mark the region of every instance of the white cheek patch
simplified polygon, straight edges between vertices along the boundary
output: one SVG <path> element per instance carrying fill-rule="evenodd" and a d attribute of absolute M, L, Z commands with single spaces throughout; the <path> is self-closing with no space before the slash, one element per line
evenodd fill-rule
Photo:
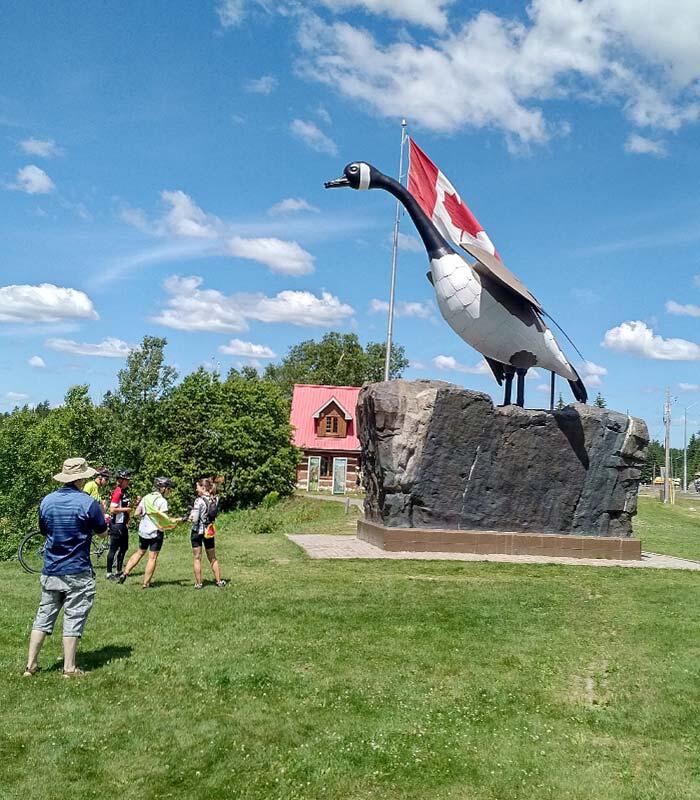
<path fill-rule="evenodd" d="M 370 170 L 368 165 L 364 163 L 360 163 L 360 179 L 358 188 L 361 190 L 365 190 L 369 189 L 370 181 Z"/>

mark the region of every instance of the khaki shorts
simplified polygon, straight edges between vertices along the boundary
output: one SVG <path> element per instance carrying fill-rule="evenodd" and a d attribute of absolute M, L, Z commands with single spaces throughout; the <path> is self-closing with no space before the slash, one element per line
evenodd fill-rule
<path fill-rule="evenodd" d="M 56 576 L 40 575 L 41 597 L 39 606 L 32 629 L 52 634 L 59 612 L 64 608 L 63 635 L 70 637 L 80 637 L 93 604 L 96 591 L 96 584 L 94 576 L 90 571 L 77 574 Z"/>

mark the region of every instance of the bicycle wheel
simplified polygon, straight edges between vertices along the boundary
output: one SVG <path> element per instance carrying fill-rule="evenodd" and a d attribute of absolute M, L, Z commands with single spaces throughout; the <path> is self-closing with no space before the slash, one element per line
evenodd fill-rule
<path fill-rule="evenodd" d="M 93 560 L 99 564 L 102 557 L 109 549 L 109 537 L 101 537 L 93 536 L 91 542 L 91 553 Z"/>
<path fill-rule="evenodd" d="M 27 534 L 23 537 L 18 548 L 18 557 L 21 565 L 26 572 L 31 573 L 41 573 L 44 563 L 44 552 L 46 544 L 46 538 L 38 531 Z"/>

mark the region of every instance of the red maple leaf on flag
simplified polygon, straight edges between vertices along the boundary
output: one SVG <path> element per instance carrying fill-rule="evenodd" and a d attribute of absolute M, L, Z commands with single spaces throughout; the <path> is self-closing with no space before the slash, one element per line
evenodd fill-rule
<path fill-rule="evenodd" d="M 457 194 L 451 194 L 445 193 L 444 198 L 444 206 L 448 213 L 452 222 L 456 228 L 465 231 L 475 238 L 482 229 L 477 220 L 461 200 Z"/>

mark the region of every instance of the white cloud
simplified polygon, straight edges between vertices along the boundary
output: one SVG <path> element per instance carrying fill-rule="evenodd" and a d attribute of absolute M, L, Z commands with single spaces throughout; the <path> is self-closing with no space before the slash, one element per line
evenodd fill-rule
<path fill-rule="evenodd" d="M 431 304 L 414 301 L 396 301 L 394 307 L 394 314 L 398 317 L 415 317 L 423 319 L 427 319 L 433 317 L 433 308 Z M 369 308 L 370 313 L 386 313 L 389 309 L 389 302 L 377 299 L 372 299 Z"/>
<path fill-rule="evenodd" d="M 315 123 L 298 119 L 294 119 L 290 125 L 290 130 L 294 136 L 302 141 L 312 149 L 320 153 L 332 155 L 337 155 L 338 149 L 336 143 L 322 131 L 318 127 Z"/>
<path fill-rule="evenodd" d="M 165 307 L 153 320 L 167 327 L 187 331 L 240 332 L 248 329 L 248 320 L 287 323 L 301 326 L 320 327 L 330 327 L 344 323 L 354 312 L 353 308 L 326 291 L 320 297 L 306 291 L 285 290 L 272 297 L 259 293 L 239 293 L 227 296 L 217 290 L 201 289 L 202 278 L 197 276 L 186 277 L 172 276 L 165 281 L 164 286 L 169 296 Z"/>
<path fill-rule="evenodd" d="M 8 188 L 30 194 L 47 194 L 52 192 L 56 188 L 54 183 L 45 171 L 35 165 L 29 165 L 18 170 L 16 177 L 16 182 L 12 184 L 8 184 Z"/>
<path fill-rule="evenodd" d="M 15 404 L 19 404 L 24 402 L 29 399 L 30 396 L 28 394 L 17 392 L 11 391 L 5 392 L 6 403 Z"/>
<path fill-rule="evenodd" d="M 443 30 L 447 23 L 445 8 L 451 5 L 456 0 L 320 0 L 327 7 L 336 11 L 358 8 L 377 14 L 383 14 L 397 20 L 401 20 L 439 30 Z"/>
<path fill-rule="evenodd" d="M 666 311 L 671 314 L 695 317 L 700 317 L 700 306 L 692 304 L 680 304 L 672 300 L 668 300 L 665 305 Z"/>
<path fill-rule="evenodd" d="M 631 134 L 626 141 L 624 148 L 626 152 L 634 154 L 646 154 L 664 157 L 668 154 L 665 143 L 660 141 L 654 140 L 635 134 Z"/>
<path fill-rule="evenodd" d="M 228 252 L 232 255 L 237 257 L 256 261 L 267 265 L 273 272 L 291 275 L 302 275 L 311 273 L 314 269 L 314 257 L 294 241 L 285 241 L 274 238 L 244 238 L 236 236 L 228 241 Z"/>
<path fill-rule="evenodd" d="M 399 232 L 398 237 L 398 242 L 397 242 L 399 250 L 410 252 L 425 252 L 422 242 L 414 236 Z M 391 240 L 393 244 L 393 234 L 390 234 Z"/>
<path fill-rule="evenodd" d="M 74 355 L 95 357 L 118 358 L 126 358 L 133 348 L 122 340 L 112 337 L 108 337 L 97 343 L 81 343 L 71 340 L 59 338 L 51 338 L 46 340 L 45 346 L 55 351 L 69 353 Z"/>
<path fill-rule="evenodd" d="M 10 285 L 0 287 L 0 322 L 23 323 L 51 323 L 74 319 L 99 319 L 91 300 L 84 292 L 70 288 L 58 287 L 52 284 L 41 284 L 39 285 Z"/>
<path fill-rule="evenodd" d="M 596 364 L 590 361 L 585 361 L 579 366 L 578 371 L 581 378 L 586 385 L 590 387 L 598 387 L 602 385 L 602 379 L 608 372 L 607 368 Z"/>
<path fill-rule="evenodd" d="M 307 77 L 328 85 L 382 117 L 396 119 L 406 116 L 415 124 L 440 132 L 453 132 L 466 127 L 501 129 L 512 147 L 543 142 L 557 134 L 567 133 L 569 123 L 545 118 L 546 103 L 566 99 L 615 105 L 637 126 L 671 131 L 700 118 L 696 84 L 700 77 L 700 4 L 695 0 L 662 0 L 646 5 L 640 14 L 638 0 L 533 0 L 526 8 L 527 19 L 499 15 L 485 9 L 467 17 L 467 10 L 444 26 L 447 3 L 391 0 L 324 0 L 325 4 L 339 10 L 352 6 L 406 17 L 409 13 L 432 16 L 422 21 L 440 32 L 435 36 L 376 35 L 345 22 L 327 23 L 308 13 L 300 28 L 300 43 L 306 55 L 302 67 Z M 628 147 L 660 155 L 661 142 L 650 138 L 645 141 L 628 139 Z"/>
<path fill-rule="evenodd" d="M 420 371 L 427 369 L 424 363 L 416 360 L 410 360 L 408 365 L 410 369 L 414 369 Z"/>
<path fill-rule="evenodd" d="M 246 8 L 246 0 L 222 0 L 216 8 L 216 12 L 218 16 L 221 27 L 227 29 L 239 26 L 245 16 Z"/>
<path fill-rule="evenodd" d="M 691 392 L 700 391 L 700 384 L 686 383 L 682 382 L 678 384 L 680 391 L 687 391 Z"/>
<path fill-rule="evenodd" d="M 267 212 L 273 216 L 291 214 L 301 212 L 311 212 L 318 213 L 319 209 L 309 203 L 305 199 L 299 198 L 285 198 L 271 207 Z"/>
<path fill-rule="evenodd" d="M 41 140 L 31 137 L 20 142 L 21 149 L 27 154 L 45 158 L 49 158 L 63 154 L 63 150 L 52 140 Z"/>
<path fill-rule="evenodd" d="M 476 374 L 492 374 L 486 360 L 482 360 L 473 366 L 464 365 L 460 363 L 452 356 L 439 355 L 432 359 L 433 366 L 441 370 L 450 370 L 463 373 Z"/>
<path fill-rule="evenodd" d="M 219 352 L 228 355 L 257 359 L 269 359 L 276 358 L 276 353 L 270 348 L 264 345 L 256 344 L 238 339 L 231 339 L 227 345 L 222 345 L 218 347 Z"/>
<path fill-rule="evenodd" d="M 277 86 L 278 82 L 274 76 L 268 75 L 263 75 L 261 77 L 247 81 L 244 85 L 245 90 L 249 92 L 265 95 L 271 94 Z"/>
<path fill-rule="evenodd" d="M 217 236 L 218 218 L 206 213 L 196 205 L 190 196 L 180 190 L 170 191 L 165 189 L 161 194 L 162 199 L 171 207 L 163 221 L 168 231 L 178 236 L 202 238 L 213 238 Z"/>
<path fill-rule="evenodd" d="M 29 358 L 27 362 L 29 365 L 35 368 L 45 368 L 46 365 L 43 359 L 40 356 L 36 355 Z"/>
<path fill-rule="evenodd" d="M 626 321 L 606 332 L 602 344 L 607 348 L 649 359 L 678 361 L 687 360 L 691 361 L 700 360 L 700 345 L 684 339 L 666 339 L 656 334 L 643 321 Z"/>

